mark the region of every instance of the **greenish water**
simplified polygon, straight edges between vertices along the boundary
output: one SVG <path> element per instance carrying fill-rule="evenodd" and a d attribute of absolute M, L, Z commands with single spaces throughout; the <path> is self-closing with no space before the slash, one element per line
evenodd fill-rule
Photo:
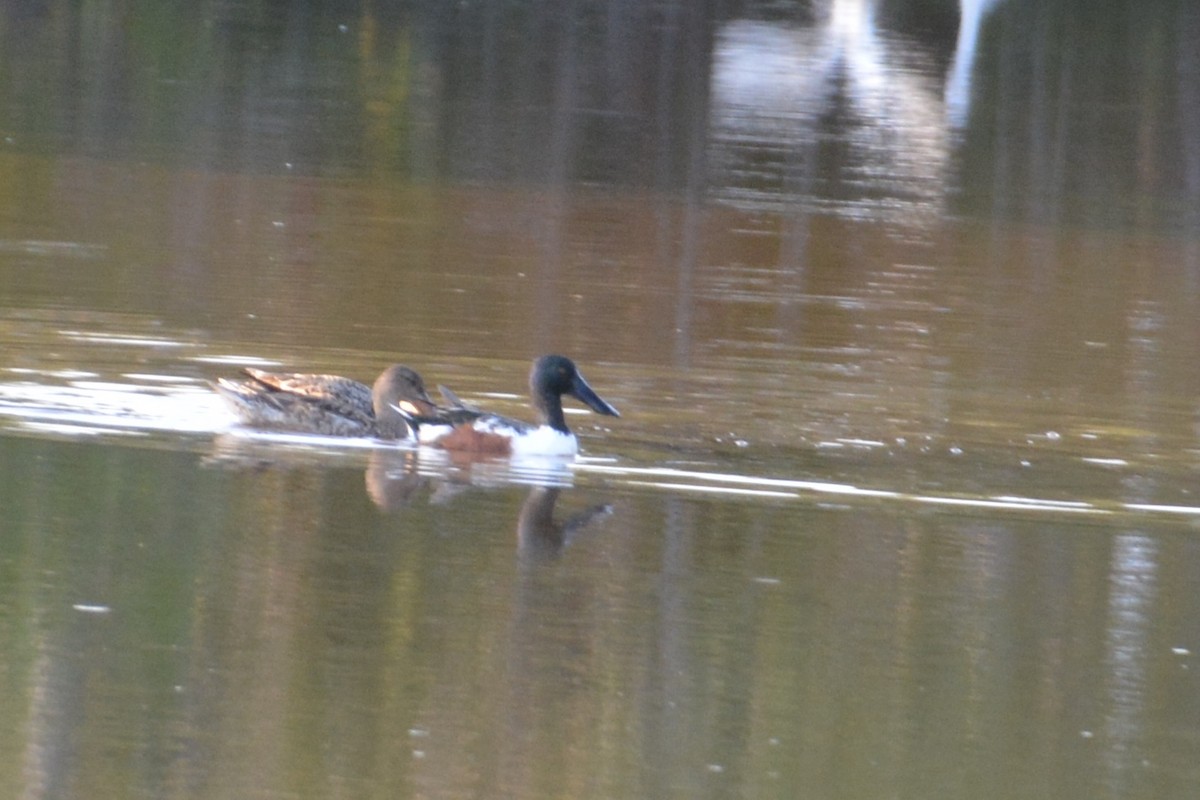
<path fill-rule="evenodd" d="M 361 469 L 308 464 L 242 470 L 203 462 L 190 452 L 7 438 L 1 465 L 6 516 L 0 601 L 6 685 L 0 781 L 42 796 L 389 796 L 436 792 L 453 796 L 678 796 L 810 792 L 870 797 L 897 787 L 918 795 L 1036 796 L 1064 793 L 1183 797 L 1194 778 L 1194 574 L 1199 565 L 1192 530 L 1145 520 L 1105 524 L 1037 510 L 948 514 L 935 509 L 734 498 L 588 481 L 553 498 L 542 488 L 427 485 L 386 513 L 368 499 Z"/>
<path fill-rule="evenodd" d="M 33 4 L 0 8 L 0 693 L 0 794 L 18 797 L 762 797 L 1193 798 L 1200 785 L 1194 746 L 1200 735 L 1200 501 L 1197 497 L 1200 310 L 1200 65 L 1192 51 L 1200 17 L 1190 4 L 965 3 L 936 3 L 835 1 L 806 3 L 276 6 L 258 3 Z M 206 382 L 251 365 L 371 378 L 397 360 L 477 404 L 522 417 L 529 360 L 550 350 L 570 354 L 622 418 L 569 414 L 584 451 L 578 462 L 469 462 L 424 449 L 256 433 L 236 427 Z"/>

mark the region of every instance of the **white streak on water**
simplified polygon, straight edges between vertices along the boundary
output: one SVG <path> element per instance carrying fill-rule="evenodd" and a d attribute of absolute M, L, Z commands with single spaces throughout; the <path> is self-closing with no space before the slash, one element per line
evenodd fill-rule
<path fill-rule="evenodd" d="M 378 449 L 382 444 L 400 449 L 412 449 L 412 443 L 399 441 L 387 442 L 367 437 L 340 437 L 294 432 L 258 430 L 246 428 L 236 428 L 229 431 L 226 435 L 251 441 L 259 441 L 308 448 L 323 448 L 332 450 L 351 449 Z"/>
<path fill-rule="evenodd" d="M 59 330 L 59 334 L 72 340 L 94 344 L 111 344 L 116 345 L 173 348 L 180 348 L 189 346 L 187 343 L 158 337 L 148 337 L 120 334 L 105 334 L 74 330 Z"/>
<path fill-rule="evenodd" d="M 103 381 L 84 380 L 62 385 L 44 385 L 30 382 L 0 383 L 0 416 L 20 419 L 27 428 L 47 431 L 52 428 L 58 432 L 90 435 L 101 432 L 116 433 L 151 430 L 203 433 L 223 431 L 231 427 L 237 420 L 213 392 L 184 388 L 173 389 L 165 386 L 150 387 Z"/>
<path fill-rule="evenodd" d="M 153 383 L 177 384 L 182 383 L 200 384 L 205 382 L 202 378 L 194 378 L 172 375 L 167 375 L 148 373 L 123 373 L 122 376 L 131 380 Z"/>
<path fill-rule="evenodd" d="M 64 380 L 70 380 L 99 377 L 98 373 L 86 371 L 69 369 L 55 370 L 41 370 L 30 368 L 26 368 L 12 367 L 7 369 L 8 372 L 21 375 L 32 375 L 49 377 Z"/>
<path fill-rule="evenodd" d="M 664 467 L 621 467 L 593 462 L 574 463 L 575 472 L 605 475 L 626 479 L 622 482 L 628 485 L 726 495 L 735 494 L 740 495 L 800 499 L 806 494 L 895 501 L 908 504 L 978 510 L 1045 513 L 1108 517 L 1120 512 L 1147 512 L 1200 517 L 1200 507 L 1137 503 L 1114 503 L 1108 507 L 1084 501 L 1071 501 L 1008 495 L 985 497 L 915 494 L 861 487 L 850 484 L 705 472 Z"/>
<path fill-rule="evenodd" d="M 230 354 L 226 355 L 206 356 L 194 356 L 188 360 L 199 363 L 241 365 L 246 365 L 259 367 L 280 366 L 282 362 L 253 356 Z"/>
<path fill-rule="evenodd" d="M 90 426 L 82 424 L 44 422 L 37 421 L 26 422 L 24 427 L 30 430 L 61 435 L 78 436 L 118 435 L 123 436 L 144 436 L 147 432 L 138 430 L 124 430 L 119 428 Z"/>
<path fill-rule="evenodd" d="M 111 612 L 111 608 L 105 605 L 87 604 L 78 603 L 72 605 L 72 609 L 81 613 L 102 614 L 106 614 Z"/>
<path fill-rule="evenodd" d="M 657 488 L 698 492 L 709 494 L 720 494 L 794 499 L 799 497 L 798 493 L 766 490 L 760 490 L 731 487 L 725 487 L 703 486 L 694 484 L 659 482 L 648 481 L 641 484 Z"/>
<path fill-rule="evenodd" d="M 1136 503 L 1122 503 L 1122 507 L 1131 511 L 1154 512 L 1181 515 L 1193 515 L 1200 516 L 1200 507 L 1190 506 L 1178 506 L 1154 504 Z"/>

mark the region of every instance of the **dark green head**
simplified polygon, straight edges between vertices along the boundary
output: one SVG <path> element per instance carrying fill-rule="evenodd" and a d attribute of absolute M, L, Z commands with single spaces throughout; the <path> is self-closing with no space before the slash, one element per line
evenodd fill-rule
<path fill-rule="evenodd" d="M 619 412 L 597 394 L 584 379 L 570 359 L 560 355 L 545 355 L 534 361 L 530 376 L 531 396 L 535 407 L 551 427 L 564 432 L 568 431 L 563 414 L 561 402 L 562 395 L 573 396 L 597 413 L 610 416 L 619 417 Z"/>

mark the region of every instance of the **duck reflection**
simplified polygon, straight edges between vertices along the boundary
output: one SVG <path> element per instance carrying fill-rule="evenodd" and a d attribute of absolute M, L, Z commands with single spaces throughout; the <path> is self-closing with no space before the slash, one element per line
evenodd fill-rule
<path fill-rule="evenodd" d="M 429 503 L 442 504 L 463 492 L 493 484 L 511 486 L 513 482 L 530 478 L 528 474 L 500 471 L 513 469 L 512 462 L 481 459 L 464 461 L 461 457 L 450 458 L 452 469 L 439 473 L 422 471 L 421 453 L 378 451 L 372 453 L 365 477 L 368 496 L 382 510 L 390 512 L 412 505 L 418 498 L 428 495 Z M 519 512 L 516 526 L 518 551 L 523 558 L 541 559 L 555 556 L 568 546 L 581 531 L 599 519 L 612 513 L 611 503 L 596 504 L 560 519 L 555 516 L 556 507 L 563 490 L 569 486 L 569 470 L 563 475 L 565 464 L 559 464 L 559 470 L 537 476 L 544 480 L 553 476 L 559 480 L 533 484 Z"/>
<path fill-rule="evenodd" d="M 365 477 L 366 490 L 369 497 L 378 508 L 386 512 L 392 512 L 411 505 L 424 496 L 432 504 L 443 504 L 462 492 L 471 489 L 470 474 L 447 468 L 446 459 L 432 458 L 423 451 L 373 450 L 370 455 Z"/>
<path fill-rule="evenodd" d="M 373 503 L 383 511 L 393 511 L 409 505 L 432 483 L 432 479 L 421 474 L 418 468 L 419 459 L 417 452 L 407 451 L 398 452 L 372 451 L 365 475 L 366 491 Z"/>
<path fill-rule="evenodd" d="M 524 460 L 473 458 L 457 453 L 421 449 L 379 448 L 370 451 L 364 477 L 366 494 L 375 506 L 386 513 L 398 512 L 421 502 L 444 506 L 463 493 L 491 488 L 512 488 L 514 484 L 531 486 L 518 514 L 516 526 L 518 552 L 524 557 L 538 559 L 556 555 L 573 541 L 582 530 L 613 511 L 611 504 L 599 503 L 556 519 L 556 506 L 563 491 L 571 486 L 573 474 L 565 459 Z M 328 464 L 328 453 L 318 448 L 305 447 L 285 448 L 274 440 L 260 442 L 253 438 L 226 435 L 215 438 L 213 449 L 203 461 L 210 466 L 253 471 L 319 468 Z"/>
<path fill-rule="evenodd" d="M 555 519 L 554 513 L 562 488 L 537 486 L 531 489 L 522 506 L 517 523 L 518 552 L 523 558 L 537 560 L 557 556 L 585 528 L 600 518 L 612 513 L 612 504 L 598 504 L 575 513 L 560 522 Z"/>

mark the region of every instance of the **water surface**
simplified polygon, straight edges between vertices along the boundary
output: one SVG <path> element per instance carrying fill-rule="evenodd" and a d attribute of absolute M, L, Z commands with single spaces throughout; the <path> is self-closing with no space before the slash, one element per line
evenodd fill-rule
<path fill-rule="evenodd" d="M 1200 19 L 1187 2 L 1139 10 L 1018 3 L 831 2 L 812 3 L 492 5 L 280 9 L 259 4 L 44 5 L 0 11 L 0 404 L 0 677 L 0 785 L 18 797 L 782 797 L 1193 798 L 1200 783 L 1194 755 L 1200 733 L 1197 367 L 1200 71 L 1191 47 Z M 264 434 L 239 428 L 207 384 L 244 366 L 345 374 L 366 381 L 397 360 L 485 407 L 527 417 L 525 375 L 536 354 L 569 353 L 622 418 L 570 413 L 584 453 L 576 462 L 471 462 L 397 444 Z"/>

